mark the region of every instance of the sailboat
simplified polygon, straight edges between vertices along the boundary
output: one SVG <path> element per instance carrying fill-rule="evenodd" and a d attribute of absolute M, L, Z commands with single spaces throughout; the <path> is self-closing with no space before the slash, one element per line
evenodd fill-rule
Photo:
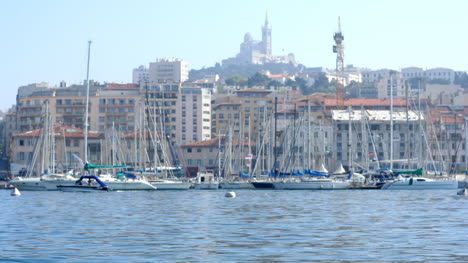
<path fill-rule="evenodd" d="M 88 162 L 88 130 L 89 124 L 88 120 L 89 102 L 89 88 L 90 90 L 89 71 L 90 58 L 91 40 L 88 43 L 88 52 L 87 75 L 87 80 L 86 78 L 87 86 L 86 93 L 85 112 L 84 121 L 85 119 L 84 130 L 84 167 L 85 175 L 94 176 L 89 174 L 91 170 L 95 169 L 106 168 L 122 168 L 127 166 L 125 165 L 95 165 Z M 113 190 L 154 190 L 157 189 L 145 180 L 140 179 L 136 178 L 122 178 L 108 177 L 98 181 L 105 181 L 106 186 Z M 76 183 L 74 188 L 85 188 L 85 186 Z M 58 188 L 63 188 L 64 185 L 59 185 Z"/>
<path fill-rule="evenodd" d="M 392 171 L 399 177 L 394 181 L 388 182 L 383 185 L 381 189 L 398 190 L 446 190 L 453 189 L 453 190 L 458 188 L 458 182 L 453 178 L 431 179 L 433 178 L 420 177 L 423 173 L 423 169 L 422 168 L 410 171 Z M 393 170 L 393 145 L 394 141 L 393 134 L 393 86 L 392 75 L 390 75 L 390 128 L 391 133 L 390 148 L 390 169 Z M 419 122 L 421 122 L 422 118 L 421 108 L 419 104 L 418 111 L 419 109 Z M 423 129 L 423 138 L 426 143 L 426 146 L 428 146 L 427 139 Z M 405 177 L 401 176 L 408 174 L 409 176 Z M 407 119 L 408 117 L 408 111 L 407 113 Z"/>
<path fill-rule="evenodd" d="M 19 177 L 8 182 L 19 190 L 34 191 L 42 191 L 57 190 L 56 184 L 73 185 L 76 179 L 73 175 L 73 171 L 63 174 L 55 172 L 54 158 L 55 154 L 55 138 L 58 126 L 56 127 L 53 122 L 49 113 L 49 106 L 48 101 L 46 101 L 45 112 L 43 119 L 43 127 L 38 131 L 39 135 L 35 147 L 32 160 L 27 172 L 26 177 Z M 40 176 L 36 177 L 31 177 L 31 175 L 37 168 L 41 172 Z"/>

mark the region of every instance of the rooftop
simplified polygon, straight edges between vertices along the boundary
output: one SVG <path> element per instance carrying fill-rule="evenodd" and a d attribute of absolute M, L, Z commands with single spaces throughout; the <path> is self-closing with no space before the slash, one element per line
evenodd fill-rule
<path fill-rule="evenodd" d="M 390 121 L 390 111 L 384 110 L 364 110 L 366 111 L 358 110 L 354 110 L 350 111 L 346 110 L 332 110 L 332 119 L 336 121 L 347 121 L 351 118 L 352 121 L 360 121 L 364 117 L 370 121 Z M 419 112 L 415 111 L 408 111 L 408 116 L 405 111 L 402 112 L 393 112 L 392 116 L 394 121 L 407 121 L 407 117 L 409 121 L 419 121 Z M 421 115 L 421 119 L 425 119 L 423 115 Z"/>

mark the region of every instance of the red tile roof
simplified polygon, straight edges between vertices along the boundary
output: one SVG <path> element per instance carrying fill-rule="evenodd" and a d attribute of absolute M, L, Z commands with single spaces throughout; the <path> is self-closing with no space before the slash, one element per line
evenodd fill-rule
<path fill-rule="evenodd" d="M 125 84 L 110 83 L 106 85 L 106 89 L 120 90 L 129 89 L 138 89 L 138 87 L 134 84 L 131 83 Z"/>
<path fill-rule="evenodd" d="M 283 74 L 269 74 L 271 75 L 267 75 L 267 77 L 272 78 L 290 78 L 291 76 Z"/>
<path fill-rule="evenodd" d="M 203 141 L 196 142 L 183 145 L 181 146 L 184 147 L 211 147 L 215 146 L 217 147 L 219 143 L 218 142 L 218 141 L 220 137 L 217 137 L 215 138 Z M 222 136 L 221 138 L 223 138 Z"/>
<path fill-rule="evenodd" d="M 248 93 L 246 92 L 257 93 L 272 93 L 272 91 L 271 90 L 257 89 L 253 88 L 249 88 L 247 89 L 243 89 L 235 91 L 235 92 L 239 93 L 237 92 L 241 92 Z"/>
<path fill-rule="evenodd" d="M 54 136 L 56 137 L 77 138 L 84 138 L 83 130 L 81 129 L 68 126 L 63 126 L 59 124 L 56 124 L 54 128 Z M 28 132 L 14 134 L 15 137 L 37 137 L 41 135 L 42 129 L 35 129 L 37 130 L 27 131 Z M 88 132 L 88 138 L 98 138 L 102 135 L 100 133 L 90 132 Z"/>

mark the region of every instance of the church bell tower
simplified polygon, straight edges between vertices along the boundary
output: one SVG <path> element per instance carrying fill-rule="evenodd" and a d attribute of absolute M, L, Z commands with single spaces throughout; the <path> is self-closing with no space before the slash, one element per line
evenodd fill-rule
<path fill-rule="evenodd" d="M 272 49 L 271 26 L 269 25 L 268 14 L 267 12 L 265 18 L 265 23 L 263 27 L 262 28 L 262 44 L 264 51 L 263 49 L 264 54 L 271 58 L 272 54 Z"/>

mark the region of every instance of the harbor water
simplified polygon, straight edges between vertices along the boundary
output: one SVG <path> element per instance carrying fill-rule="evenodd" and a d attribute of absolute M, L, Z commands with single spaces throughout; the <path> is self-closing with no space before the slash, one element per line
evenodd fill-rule
<path fill-rule="evenodd" d="M 237 190 L 235 198 L 226 198 L 224 190 L 204 191 L 153 191 L 80 193 L 23 191 L 20 197 L 11 197 L 9 191 L 3 189 L 0 193 L 1 203 L 0 238 L 0 262 L 272 262 L 468 262 L 468 197 L 457 196 L 455 191 L 399 191 L 369 190 L 309 191 Z"/>

